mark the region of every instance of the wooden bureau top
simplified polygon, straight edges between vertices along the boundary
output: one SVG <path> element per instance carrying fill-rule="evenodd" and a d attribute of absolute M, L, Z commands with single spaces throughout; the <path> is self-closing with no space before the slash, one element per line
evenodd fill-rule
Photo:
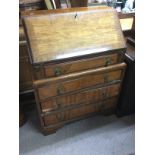
<path fill-rule="evenodd" d="M 24 23 L 25 30 L 27 35 L 31 58 L 31 63 L 37 63 L 53 61 L 82 56 L 99 53 L 111 50 L 122 49 L 126 48 L 125 41 L 122 32 L 119 20 L 117 16 L 117 12 L 114 9 L 106 7 L 91 7 L 87 8 L 77 8 L 50 10 L 36 11 L 32 11 L 26 12 L 22 14 Z"/>

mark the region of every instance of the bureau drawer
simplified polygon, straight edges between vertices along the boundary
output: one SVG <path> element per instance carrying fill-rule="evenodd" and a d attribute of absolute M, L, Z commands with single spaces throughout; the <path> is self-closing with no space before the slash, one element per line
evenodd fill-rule
<path fill-rule="evenodd" d="M 126 66 L 125 63 L 122 63 L 122 64 L 110 66 L 105 68 L 105 67 L 78 73 L 74 74 L 71 74 L 67 76 L 63 76 L 55 78 L 51 78 L 43 80 L 38 80 L 34 82 L 34 86 L 37 93 L 38 99 L 41 101 L 48 98 L 61 95 L 86 88 L 93 86 L 115 82 L 121 80 L 123 76 L 125 67 Z"/>
<path fill-rule="evenodd" d="M 43 117 L 43 121 L 45 126 L 55 125 L 56 124 L 60 122 L 72 120 L 75 120 L 82 117 L 95 113 L 103 111 L 107 109 L 114 108 L 116 107 L 117 101 L 117 97 L 113 97 L 115 98 L 112 98 L 102 102 L 98 102 L 97 104 L 91 104 L 77 107 L 73 109 L 68 110 L 51 114 Z"/>
<path fill-rule="evenodd" d="M 119 95 L 120 88 L 121 84 L 119 83 L 111 85 L 104 87 L 102 87 L 91 89 L 77 93 L 74 94 L 64 95 L 60 97 L 52 98 L 50 100 L 42 102 L 40 104 L 42 112 L 49 112 L 49 111 L 58 109 L 67 107 L 72 105 L 83 104 L 88 104 L 98 102 L 110 97 L 113 97 Z"/>
<path fill-rule="evenodd" d="M 122 57 L 123 52 L 116 52 L 118 53 L 111 54 L 107 54 L 107 55 L 90 58 L 84 59 L 68 62 L 56 64 L 48 64 L 44 65 L 41 67 L 34 67 L 34 76 L 35 80 L 44 78 L 55 77 L 62 75 L 63 75 L 75 72 L 82 71 L 95 68 L 112 65 L 122 62 L 123 55 Z"/>
<path fill-rule="evenodd" d="M 81 71 L 94 68 L 98 68 L 99 67 L 112 65 L 117 63 L 118 61 L 118 54 L 110 54 L 112 55 L 107 55 L 94 58 L 87 59 L 75 61 L 74 62 L 58 64 L 54 65 L 48 65 L 44 67 L 45 73 L 45 77 L 59 76 L 62 75 L 74 72 Z"/>

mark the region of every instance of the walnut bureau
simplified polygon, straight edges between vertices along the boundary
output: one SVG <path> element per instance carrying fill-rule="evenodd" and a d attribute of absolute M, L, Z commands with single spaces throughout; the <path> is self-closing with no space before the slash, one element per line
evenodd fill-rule
<path fill-rule="evenodd" d="M 54 132 L 66 123 L 87 117 L 97 113 L 110 114 L 115 112 L 123 78 L 126 66 L 124 62 L 124 55 L 126 51 L 126 46 L 117 13 L 114 9 L 107 7 L 92 7 L 86 8 L 81 8 L 60 9 L 54 10 L 31 11 L 22 13 L 24 27 L 29 47 L 29 56 L 32 64 L 33 80 L 33 84 L 42 131 L 45 135 Z"/>

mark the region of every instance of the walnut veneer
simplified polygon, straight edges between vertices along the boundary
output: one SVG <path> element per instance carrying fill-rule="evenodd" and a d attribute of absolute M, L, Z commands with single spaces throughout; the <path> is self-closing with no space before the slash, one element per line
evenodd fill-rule
<path fill-rule="evenodd" d="M 33 68 L 33 83 L 37 105 L 43 133 L 48 134 L 54 132 L 66 123 L 93 115 L 100 112 L 104 114 L 110 114 L 115 112 L 123 78 L 126 66 L 124 62 L 124 55 L 126 50 L 126 46 L 117 14 L 114 9 L 106 7 L 92 7 L 88 8 L 75 8 L 58 10 L 34 11 L 23 13 L 23 21 L 29 47 L 29 54 Z"/>

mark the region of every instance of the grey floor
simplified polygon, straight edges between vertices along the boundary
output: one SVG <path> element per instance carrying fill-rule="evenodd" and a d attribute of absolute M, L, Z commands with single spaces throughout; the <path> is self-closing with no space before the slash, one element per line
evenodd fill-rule
<path fill-rule="evenodd" d="M 39 121 L 37 117 L 36 113 L 32 113 L 29 118 L 26 124 L 19 129 L 20 140 L 19 138 L 20 146 L 20 155 L 133 155 L 135 151 L 135 141 L 134 143 L 135 134 L 134 115 L 126 116 L 118 119 L 115 115 L 109 116 L 104 116 L 100 115 L 89 118 L 72 123 L 67 125 L 60 129 L 54 134 L 48 136 L 44 136 L 40 133 L 39 128 Z"/>

